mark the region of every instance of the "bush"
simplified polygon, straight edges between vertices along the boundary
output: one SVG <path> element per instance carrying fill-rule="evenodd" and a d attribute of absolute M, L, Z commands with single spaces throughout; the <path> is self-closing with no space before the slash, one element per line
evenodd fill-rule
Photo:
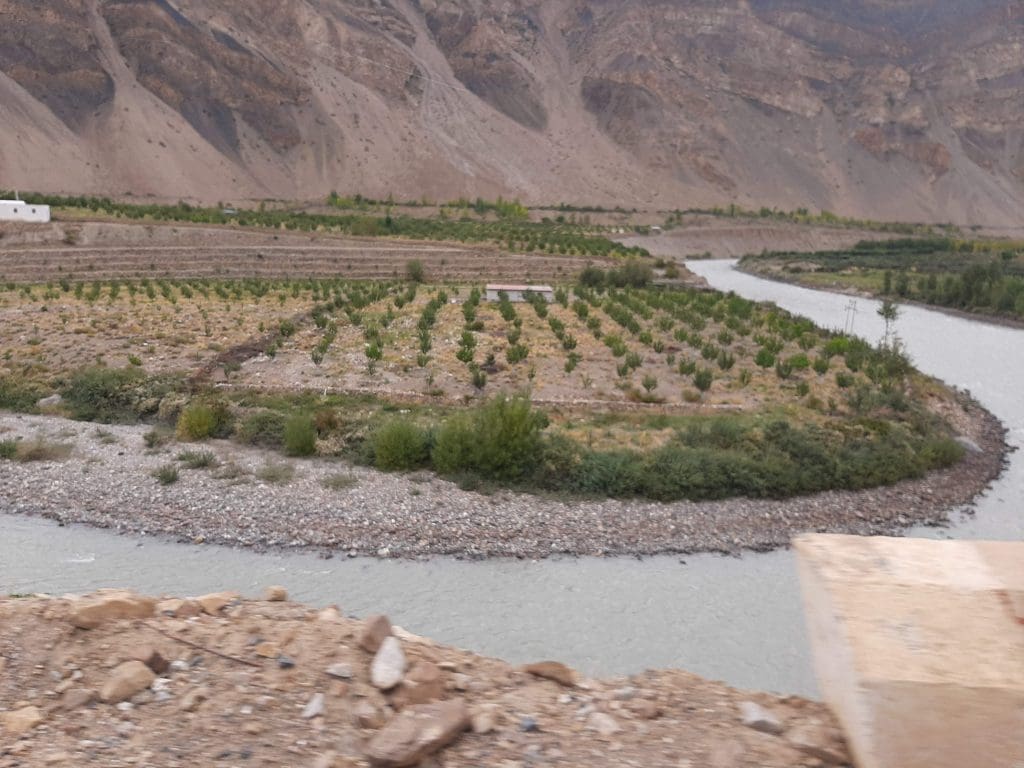
<path fill-rule="evenodd" d="M 269 461 L 256 472 L 256 476 L 262 481 L 269 484 L 273 484 L 284 485 L 292 481 L 295 475 L 295 469 L 293 465 L 285 463 L 277 463 Z"/>
<path fill-rule="evenodd" d="M 157 479 L 160 484 L 166 486 L 176 483 L 179 479 L 179 472 L 177 466 L 173 464 L 166 464 L 153 471 L 152 476 Z"/>
<path fill-rule="evenodd" d="M 435 468 L 443 474 L 474 473 L 488 479 L 508 481 L 521 480 L 536 471 L 542 456 L 542 433 L 549 423 L 543 412 L 535 410 L 526 396 L 509 397 L 501 395 L 470 413 L 457 416 L 445 423 L 439 431 L 432 455 Z"/>
<path fill-rule="evenodd" d="M 286 421 L 286 417 L 280 413 L 268 410 L 260 410 L 245 416 L 237 425 L 235 431 L 235 438 L 240 442 L 247 444 L 276 449 L 283 445 Z"/>
<path fill-rule="evenodd" d="M 425 466 L 428 462 L 430 454 L 430 436 L 425 430 L 408 420 L 395 418 L 389 421 L 376 430 L 371 439 L 371 443 L 374 465 L 379 469 L 387 471 L 409 471 Z"/>
<path fill-rule="evenodd" d="M 334 473 L 322 479 L 321 484 L 324 488 L 335 491 L 346 490 L 356 486 L 358 483 L 356 476 L 350 473 Z"/>
<path fill-rule="evenodd" d="M 214 468 L 218 466 L 219 463 L 215 455 L 210 451 L 186 451 L 179 454 L 177 458 L 187 469 L 194 470 Z"/>
<path fill-rule="evenodd" d="M 36 412 L 38 400 L 46 396 L 47 392 L 36 384 L 9 376 L 0 377 L 0 408 L 20 412 Z"/>
<path fill-rule="evenodd" d="M 406 263 L 406 276 L 409 281 L 416 283 L 423 283 L 425 279 L 425 270 L 422 262 L 418 260 L 411 260 Z"/>
<path fill-rule="evenodd" d="M 115 369 L 102 367 L 90 367 L 74 373 L 60 392 L 74 419 L 107 423 L 130 423 L 138 419 L 138 390 L 145 377 L 138 368 Z"/>
<path fill-rule="evenodd" d="M 176 434 L 178 439 L 186 441 L 199 441 L 211 438 L 223 438 L 230 435 L 232 427 L 232 420 L 227 404 L 221 401 L 203 401 L 190 403 L 181 413 L 177 421 Z"/>
<path fill-rule="evenodd" d="M 290 416 L 284 426 L 283 436 L 284 450 L 287 456 L 299 457 L 312 456 L 316 451 L 317 430 L 309 414 L 300 413 Z"/>

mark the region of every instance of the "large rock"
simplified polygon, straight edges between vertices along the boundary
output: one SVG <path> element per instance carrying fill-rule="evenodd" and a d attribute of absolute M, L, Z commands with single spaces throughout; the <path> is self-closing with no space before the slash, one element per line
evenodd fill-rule
<path fill-rule="evenodd" d="M 833 536 L 804 536 L 796 544 L 804 601 L 817 673 L 824 696 L 838 716 L 858 768 L 1005 768 L 1024 764 L 1024 543 L 914 540 Z"/>
<path fill-rule="evenodd" d="M 29 706 L 0 714 L 0 721 L 3 725 L 4 732 L 10 736 L 19 737 L 31 731 L 43 722 L 44 718 L 40 709 L 35 706 Z"/>
<path fill-rule="evenodd" d="M 371 683 L 379 689 L 385 691 L 393 689 L 402 682 L 407 668 L 407 661 L 399 640 L 393 637 L 387 637 L 376 654 L 371 665 Z"/>
<path fill-rule="evenodd" d="M 742 724 L 757 731 L 774 735 L 779 735 L 785 730 L 783 724 L 775 714 L 755 702 L 749 701 L 742 701 L 739 706 Z"/>
<path fill-rule="evenodd" d="M 212 593 L 195 598 L 195 600 L 206 614 L 213 615 L 217 615 L 226 607 L 240 598 L 239 593 L 230 591 L 224 592 Z"/>
<path fill-rule="evenodd" d="M 392 626 L 388 618 L 382 615 L 375 615 L 366 620 L 360 637 L 359 644 L 362 649 L 370 653 L 375 653 L 379 650 L 385 639 L 392 635 Z"/>
<path fill-rule="evenodd" d="M 423 661 L 417 661 L 409 670 L 403 680 L 401 687 L 393 697 L 393 703 L 400 709 L 411 705 L 422 704 L 443 698 L 445 687 L 441 669 L 434 663 Z"/>
<path fill-rule="evenodd" d="M 72 606 L 70 620 L 73 626 L 82 629 L 94 629 L 105 623 L 118 620 L 150 618 L 154 615 L 156 600 L 152 598 L 141 596 L 133 592 L 116 590 L 118 591 L 101 591 L 94 595 L 77 600 Z"/>
<path fill-rule="evenodd" d="M 525 665 L 524 671 L 534 676 L 553 681 L 565 687 L 574 687 L 576 684 L 576 675 L 574 671 L 560 662 L 548 661 Z"/>
<path fill-rule="evenodd" d="M 100 691 L 100 697 L 103 702 L 113 704 L 128 700 L 137 693 L 150 687 L 156 678 L 152 670 L 141 661 L 133 660 L 124 663 L 115 668 Z"/>
<path fill-rule="evenodd" d="M 465 702 L 460 699 L 412 707 L 403 711 L 374 736 L 366 746 L 365 754 L 371 765 L 381 768 L 405 768 L 419 764 L 426 757 L 439 751 L 452 742 L 470 726 L 470 714 Z"/>

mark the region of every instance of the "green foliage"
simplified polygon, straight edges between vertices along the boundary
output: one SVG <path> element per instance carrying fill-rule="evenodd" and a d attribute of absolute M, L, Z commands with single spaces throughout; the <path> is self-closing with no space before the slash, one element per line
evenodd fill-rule
<path fill-rule="evenodd" d="M 387 471 L 409 471 L 425 466 L 428 462 L 430 455 L 431 439 L 429 433 L 408 419 L 396 418 L 386 422 L 373 433 L 371 440 L 374 465 L 379 469 Z"/>
<path fill-rule="evenodd" d="M 260 410 L 250 413 L 241 418 L 235 428 L 235 439 L 245 444 L 277 449 L 283 446 L 287 418 L 284 414 L 271 410 Z"/>
<path fill-rule="evenodd" d="M 61 391 L 65 403 L 75 419 L 105 423 L 130 423 L 138 418 L 139 389 L 145 378 L 143 373 L 137 368 L 118 369 L 102 367 L 90 367 L 73 374 Z"/>
<path fill-rule="evenodd" d="M 210 438 L 224 438 L 230 436 L 233 426 L 233 420 L 228 406 L 225 402 L 218 400 L 202 400 L 192 402 L 183 410 L 179 416 L 176 427 L 176 434 L 179 439 L 185 441 L 200 441 Z"/>
<path fill-rule="evenodd" d="M 411 260 L 406 263 L 405 271 L 407 279 L 412 282 L 417 284 L 425 282 L 425 270 L 423 264 L 420 260 Z"/>
<path fill-rule="evenodd" d="M 537 467 L 542 455 L 542 433 L 548 424 L 547 416 L 534 409 L 525 396 L 508 397 L 501 395 L 472 411 L 449 419 L 439 430 L 432 455 L 434 466 L 440 473 L 451 475 L 471 473 L 489 480 L 514 481 L 523 479 L 532 473 Z"/>
<path fill-rule="evenodd" d="M 152 476 L 157 479 L 160 485 L 167 486 L 174 484 L 179 480 L 179 474 L 178 467 L 174 464 L 166 464 L 153 471 Z"/>
<path fill-rule="evenodd" d="M 12 376 L 0 376 L 0 408 L 17 412 L 29 413 L 37 411 L 37 401 L 46 396 L 47 392 L 41 387 L 33 382 Z"/>
<path fill-rule="evenodd" d="M 284 451 L 286 455 L 294 457 L 303 457 L 315 455 L 316 451 L 317 430 L 314 424 L 313 419 L 309 414 L 300 412 L 294 414 L 288 418 L 284 425 L 283 438 Z"/>
<path fill-rule="evenodd" d="M 13 460 L 17 457 L 18 441 L 14 439 L 7 439 L 0 441 L 0 459 L 5 460 Z"/>
<path fill-rule="evenodd" d="M 210 451 L 195 451 L 191 450 L 180 453 L 177 458 L 187 469 L 194 470 L 215 468 L 219 463 L 214 453 Z"/>
<path fill-rule="evenodd" d="M 765 348 L 761 348 L 757 353 L 754 360 L 757 365 L 762 368 L 770 368 L 776 363 L 776 356 L 769 350 Z"/>
<path fill-rule="evenodd" d="M 712 371 L 706 368 L 702 368 L 695 371 L 693 378 L 694 386 L 701 392 L 707 392 L 711 387 L 714 379 Z"/>

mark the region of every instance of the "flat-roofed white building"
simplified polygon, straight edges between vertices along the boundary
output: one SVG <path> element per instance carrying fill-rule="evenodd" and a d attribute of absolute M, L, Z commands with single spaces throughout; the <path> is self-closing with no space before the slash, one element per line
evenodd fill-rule
<path fill-rule="evenodd" d="M 488 284 L 485 288 L 485 300 L 492 302 L 500 301 L 500 294 L 505 293 L 511 302 L 525 302 L 528 294 L 537 295 L 543 298 L 545 302 L 550 303 L 554 301 L 554 290 L 551 286 L 543 285 L 513 284 Z"/>
<path fill-rule="evenodd" d="M 46 205 L 37 205 L 18 200 L 0 200 L 0 221 L 13 221 L 35 223 L 47 223 L 51 221 L 50 207 Z"/>

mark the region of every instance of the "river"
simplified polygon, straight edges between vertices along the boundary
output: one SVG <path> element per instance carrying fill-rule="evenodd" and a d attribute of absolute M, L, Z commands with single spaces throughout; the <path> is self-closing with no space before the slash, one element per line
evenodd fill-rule
<path fill-rule="evenodd" d="M 444 558 L 418 562 L 339 558 L 328 561 L 309 554 L 265 554 L 128 537 L 82 527 L 61 527 L 47 521 L 5 516 L 0 521 L 0 593 L 80 592 L 104 586 L 123 586 L 154 594 L 193 594 L 231 588 L 255 597 L 269 583 L 285 585 L 293 598 L 316 606 L 335 604 L 354 616 L 382 611 L 410 631 L 516 663 L 551 658 L 566 661 L 587 674 L 609 676 L 657 668 L 680 668 L 742 688 L 815 695 L 793 556 L 789 551 L 729 557 L 714 555 L 679 557 L 467 562 Z M 896 327 L 919 368 L 970 391 L 1008 425 L 1013 445 L 1024 443 L 1024 333 L 907 306 Z M 767 281 L 734 271 L 732 262 L 703 260 L 689 265 L 717 288 L 776 303 L 828 327 L 845 327 L 849 298 Z M 964 517 L 954 528 L 914 531 L 923 536 L 1005 539 L 1024 539 L 1024 453 L 1017 453 L 1009 470 L 977 504 L 977 515 Z M 854 330 L 874 342 L 882 333 L 875 303 L 858 299 Z"/>

